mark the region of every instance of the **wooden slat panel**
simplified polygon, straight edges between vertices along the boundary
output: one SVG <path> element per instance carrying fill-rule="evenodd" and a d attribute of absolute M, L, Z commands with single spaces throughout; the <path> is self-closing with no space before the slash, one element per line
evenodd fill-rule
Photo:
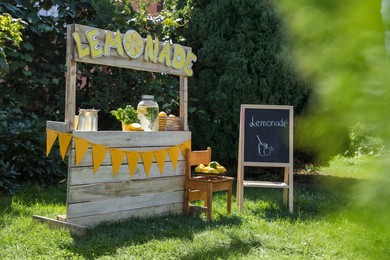
<path fill-rule="evenodd" d="M 70 176 L 68 176 L 68 182 L 71 186 L 76 185 L 85 184 L 89 184 L 107 182 L 121 182 L 129 180 L 134 180 L 156 178 L 166 177 L 173 176 L 179 176 L 184 175 L 184 161 L 177 162 L 177 168 L 178 169 L 174 170 L 172 164 L 167 162 L 164 166 L 163 173 L 161 176 L 157 164 L 152 164 L 152 166 L 148 177 L 146 176 L 143 164 L 139 164 L 136 169 L 134 174 L 131 178 L 127 165 L 123 165 L 120 167 L 116 176 L 113 176 L 112 167 L 110 166 L 101 166 L 95 174 L 93 174 L 93 167 L 86 167 L 72 168 L 71 171 L 72 172 Z M 70 191 L 68 189 L 68 194 Z"/>
<path fill-rule="evenodd" d="M 52 121 L 46 121 L 46 128 L 55 131 L 62 132 L 66 133 L 69 132 L 70 128 L 69 127 L 69 123 L 64 122 Z"/>
<path fill-rule="evenodd" d="M 171 204 L 183 202 L 183 191 L 172 191 L 174 192 L 154 193 L 145 194 L 131 197 L 121 197 L 113 198 L 91 202 L 83 203 L 69 204 L 67 213 L 68 221 L 71 222 L 70 219 L 79 217 L 97 215 L 114 212 L 136 209 L 145 208 L 163 205 L 167 204 Z"/>
<path fill-rule="evenodd" d="M 95 226 L 104 221 L 118 221 L 134 217 L 148 217 L 169 214 L 178 214 L 182 213 L 182 209 L 183 203 L 176 203 L 170 204 L 146 208 L 115 212 L 104 214 L 83 217 L 67 219 L 69 223 L 71 223 L 91 228 Z"/>
<path fill-rule="evenodd" d="M 118 197 L 126 197 L 146 194 L 147 193 L 159 193 L 169 191 L 174 191 L 183 190 L 184 184 L 184 176 L 175 176 L 173 177 L 157 178 L 142 180 L 128 180 L 123 182 L 113 183 L 105 183 L 82 185 L 72 187 L 69 196 L 69 204 L 84 202 L 88 202 Z"/>
<path fill-rule="evenodd" d="M 147 147 L 168 147 L 178 145 L 190 139 L 191 139 L 191 132 L 187 131 L 176 131 L 144 132 L 135 132 L 113 131 L 97 131 L 93 132 L 87 131 L 72 131 L 73 136 L 79 137 L 96 144 L 118 148 L 122 147 L 133 148 L 139 147 L 141 152 L 144 147 L 146 151 L 151 149 Z"/>

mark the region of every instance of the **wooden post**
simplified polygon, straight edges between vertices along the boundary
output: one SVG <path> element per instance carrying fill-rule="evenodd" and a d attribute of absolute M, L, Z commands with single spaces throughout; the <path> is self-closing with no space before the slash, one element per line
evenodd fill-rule
<path fill-rule="evenodd" d="M 66 78 L 66 85 L 65 108 L 65 122 L 69 124 L 70 128 L 70 131 L 74 130 L 75 111 L 76 101 L 76 71 L 77 67 L 73 57 L 74 53 L 74 48 L 73 39 L 72 35 L 75 29 L 75 25 L 74 24 L 68 25 L 67 30 L 67 38 L 66 61 L 66 65 L 67 69 Z"/>
<path fill-rule="evenodd" d="M 180 76 L 180 117 L 184 118 L 183 119 L 183 129 L 184 131 L 188 131 L 188 106 L 188 78 L 183 76 Z"/>

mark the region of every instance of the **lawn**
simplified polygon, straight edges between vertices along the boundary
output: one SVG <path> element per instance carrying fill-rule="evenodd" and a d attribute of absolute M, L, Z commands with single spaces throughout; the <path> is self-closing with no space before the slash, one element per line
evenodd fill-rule
<path fill-rule="evenodd" d="M 340 157 L 331 162 L 329 167 L 323 168 L 317 174 L 295 174 L 294 197 L 294 214 L 289 214 L 282 202 L 282 191 L 275 189 L 245 189 L 245 210 L 241 214 L 234 202 L 231 216 L 225 213 L 225 193 L 218 193 L 215 197 L 213 221 L 208 223 L 205 214 L 166 216 L 147 219 L 133 219 L 119 223 L 103 224 L 90 231 L 83 237 L 74 236 L 66 230 L 50 229 L 46 225 L 33 220 L 33 214 L 55 218 L 59 214 L 65 214 L 66 185 L 62 184 L 54 187 L 25 186 L 22 192 L 12 197 L 3 195 L 0 199 L 0 259 L 61 259 L 65 258 L 80 259 L 261 259 L 390 259 L 390 236 L 352 218 L 351 200 L 355 186 L 369 177 L 367 173 L 372 160 L 366 159 L 349 161 Z"/>

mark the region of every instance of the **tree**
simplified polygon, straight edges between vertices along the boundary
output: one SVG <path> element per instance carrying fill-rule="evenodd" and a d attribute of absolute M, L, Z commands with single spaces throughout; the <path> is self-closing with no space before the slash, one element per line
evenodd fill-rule
<path fill-rule="evenodd" d="M 214 156 L 225 163 L 234 163 L 237 158 L 240 104 L 260 104 L 293 105 L 297 114 L 301 113 L 307 104 L 310 93 L 308 82 L 302 79 L 294 68 L 289 47 L 289 38 L 280 13 L 271 1 L 265 0 L 221 0 L 209 1 L 205 0 L 196 2 L 186 35 L 189 44 L 199 56 L 194 68 L 194 76 L 189 82 L 190 104 L 192 108 L 190 118 L 190 126 L 193 132 L 193 143 L 201 147 L 211 146 L 214 152 Z"/>
<path fill-rule="evenodd" d="M 13 52 L 18 48 L 21 41 L 22 41 L 21 32 L 23 28 L 21 20 L 12 18 L 9 14 L 0 15 L 0 80 L 8 69 L 8 65 L 5 48 Z"/>

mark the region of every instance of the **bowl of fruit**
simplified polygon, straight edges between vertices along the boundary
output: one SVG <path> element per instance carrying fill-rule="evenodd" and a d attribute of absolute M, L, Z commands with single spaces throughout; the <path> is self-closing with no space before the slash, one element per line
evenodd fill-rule
<path fill-rule="evenodd" d="M 197 167 L 196 165 L 195 171 L 196 175 L 203 176 L 210 176 L 215 177 L 227 175 L 226 174 L 227 171 L 225 167 L 221 165 L 216 161 L 211 161 L 208 165 L 200 164 Z"/>

